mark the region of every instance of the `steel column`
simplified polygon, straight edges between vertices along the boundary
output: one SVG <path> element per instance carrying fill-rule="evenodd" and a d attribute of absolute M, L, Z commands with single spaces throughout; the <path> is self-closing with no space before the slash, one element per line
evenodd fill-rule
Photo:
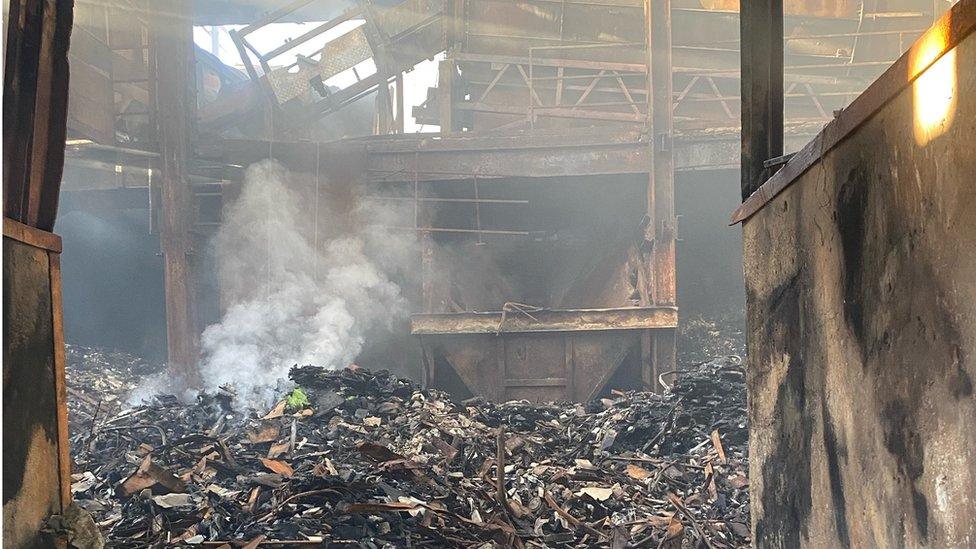
<path fill-rule="evenodd" d="M 190 131 L 190 115 L 194 100 L 191 96 L 192 84 L 192 22 L 186 0 L 174 0 L 166 9 L 153 15 L 155 47 L 157 54 L 157 111 L 166 115 L 157 117 L 157 126 L 161 167 L 161 199 L 162 217 L 160 243 L 163 255 L 166 310 L 168 360 L 184 376 L 183 383 L 194 384 L 193 368 L 196 358 L 197 337 L 191 306 L 192 299 L 191 268 L 189 257 L 192 247 L 190 231 L 192 199 L 188 171 L 188 142 Z"/>
<path fill-rule="evenodd" d="M 649 252 L 641 300 L 655 306 L 674 306 L 676 302 L 674 185 L 673 139 L 671 37 L 670 0 L 646 0 L 645 7 L 648 65 L 648 139 L 651 148 L 647 200 L 647 221 L 645 225 L 645 259 Z M 641 338 L 642 381 L 650 388 L 659 391 L 658 380 L 660 372 L 673 370 L 675 361 L 675 331 L 671 329 L 646 331 Z"/>
<path fill-rule="evenodd" d="M 7 19 L 3 108 L 3 162 L 4 216 L 47 231 L 52 231 L 55 221 L 63 164 L 66 129 L 68 74 L 67 52 L 72 23 L 72 2 L 63 0 L 43 2 L 29 0 L 19 0 L 10 3 Z"/>
<path fill-rule="evenodd" d="M 784 125 L 783 103 L 784 99 L 784 75 L 783 0 L 745 0 L 741 3 L 740 20 L 741 51 L 741 194 L 744 201 L 776 170 L 764 167 L 763 161 L 783 155 Z"/>

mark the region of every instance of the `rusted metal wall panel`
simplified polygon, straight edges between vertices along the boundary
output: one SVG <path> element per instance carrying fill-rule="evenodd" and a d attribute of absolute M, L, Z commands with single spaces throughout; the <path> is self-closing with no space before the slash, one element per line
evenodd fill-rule
<path fill-rule="evenodd" d="M 934 28 L 932 54 L 913 56 L 910 64 L 935 61 L 945 40 L 960 42 L 915 81 L 901 71 L 869 93 L 881 94 L 879 109 L 854 127 L 744 223 L 744 244 L 748 315 L 751 494 L 754 537 L 760 547 L 963 547 L 976 540 L 976 474 L 971 455 L 976 444 L 974 382 L 976 363 L 976 188 L 976 153 L 971 145 L 976 139 L 976 38 L 971 32 L 976 2 L 963 0 Z"/>
<path fill-rule="evenodd" d="M 3 248 L 3 409 L 4 450 L 3 463 L 3 543 L 5 547 L 50 547 L 56 542 L 38 531 L 51 514 L 60 514 L 70 500 L 64 373 L 64 355 L 61 319 L 59 254 L 61 241 L 54 235 L 4 219 Z"/>

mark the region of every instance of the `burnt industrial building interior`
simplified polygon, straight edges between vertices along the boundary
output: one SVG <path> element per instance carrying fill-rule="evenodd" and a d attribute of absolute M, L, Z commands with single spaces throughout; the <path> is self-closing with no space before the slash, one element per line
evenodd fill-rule
<path fill-rule="evenodd" d="M 612 548 L 975 547 L 976 541 L 976 147 L 976 0 L 4 0 L 3 134 L 3 545 L 11 547 L 603 547 Z"/>

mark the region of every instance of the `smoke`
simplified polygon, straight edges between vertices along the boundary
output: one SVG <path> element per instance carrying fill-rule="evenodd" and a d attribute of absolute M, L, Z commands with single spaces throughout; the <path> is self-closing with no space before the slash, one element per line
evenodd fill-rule
<path fill-rule="evenodd" d="M 205 391 L 229 385 L 243 405 L 261 408 L 282 394 L 291 366 L 309 364 L 335 369 L 351 364 L 363 349 L 368 338 L 384 338 L 409 312 L 397 280 L 410 271 L 409 262 L 417 259 L 413 233 L 388 231 L 390 225 L 403 225 L 401 212 L 385 203 L 361 201 L 346 188 L 337 193 L 335 184 L 325 190 L 302 188 L 302 181 L 274 161 L 263 161 L 248 168 L 239 198 L 227 210 L 214 242 L 221 293 L 226 309 L 220 321 L 207 327 L 202 333 L 199 378 Z"/>

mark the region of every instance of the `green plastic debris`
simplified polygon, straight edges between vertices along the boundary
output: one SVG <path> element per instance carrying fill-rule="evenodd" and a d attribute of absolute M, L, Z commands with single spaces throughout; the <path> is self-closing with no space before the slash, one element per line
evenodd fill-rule
<path fill-rule="evenodd" d="M 286 403 L 289 409 L 302 409 L 310 404 L 308 397 L 302 389 L 297 387 L 287 396 Z"/>

